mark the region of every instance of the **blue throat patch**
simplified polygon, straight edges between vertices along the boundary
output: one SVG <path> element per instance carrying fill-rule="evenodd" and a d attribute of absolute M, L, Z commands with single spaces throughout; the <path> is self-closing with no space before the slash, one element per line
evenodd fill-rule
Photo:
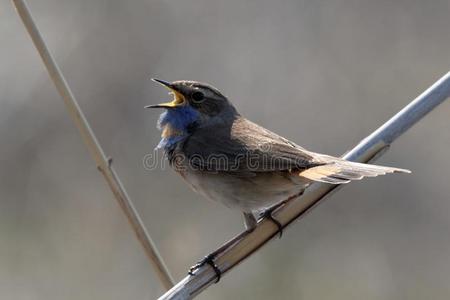
<path fill-rule="evenodd" d="M 188 135 L 188 127 L 193 123 L 198 120 L 199 114 L 196 110 L 189 106 L 183 106 L 179 107 L 173 108 L 168 109 L 160 115 L 157 125 L 158 129 L 163 130 L 168 126 L 170 127 L 170 131 L 174 134 L 170 134 L 167 136 L 163 136 L 156 148 L 159 149 L 169 150 L 179 142 L 185 139 Z"/>

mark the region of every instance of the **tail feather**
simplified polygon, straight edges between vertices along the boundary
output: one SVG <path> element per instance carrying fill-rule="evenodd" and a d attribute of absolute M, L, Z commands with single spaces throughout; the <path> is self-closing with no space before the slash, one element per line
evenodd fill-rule
<path fill-rule="evenodd" d="M 352 162 L 337 158 L 327 157 L 329 163 L 308 169 L 299 173 L 299 176 L 315 181 L 333 184 L 344 184 L 354 180 L 359 180 L 365 177 L 373 177 L 390 173 L 412 173 L 409 170 L 389 167 L 367 164 Z"/>

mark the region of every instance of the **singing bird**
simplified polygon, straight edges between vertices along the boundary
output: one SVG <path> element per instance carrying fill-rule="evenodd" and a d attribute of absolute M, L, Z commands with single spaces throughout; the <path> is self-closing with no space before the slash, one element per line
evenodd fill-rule
<path fill-rule="evenodd" d="M 158 79 L 152 79 L 168 89 L 174 100 L 170 102 L 146 106 L 146 108 L 165 108 L 158 121 L 158 127 L 162 132 L 162 138 L 157 148 L 163 149 L 171 165 L 195 191 L 212 200 L 218 201 L 231 208 L 243 212 L 246 229 L 251 231 L 257 224 L 257 216 L 263 215 L 270 218 L 280 227 L 279 223 L 271 217 L 270 211 L 280 203 L 301 194 L 312 182 L 320 182 L 334 184 L 344 184 L 354 180 L 397 172 L 410 174 L 409 170 L 348 161 L 341 158 L 309 151 L 279 135 L 250 121 L 240 114 L 229 100 L 220 91 L 208 84 L 185 80 L 169 82 Z"/>
<path fill-rule="evenodd" d="M 257 225 L 257 216 L 267 217 L 277 225 L 281 236 L 282 226 L 272 215 L 272 211 L 287 200 L 300 195 L 312 182 L 320 182 L 332 184 L 344 184 L 354 180 L 397 172 L 410 174 L 409 170 L 348 161 L 340 158 L 309 151 L 294 143 L 252 122 L 241 115 L 227 98 L 218 90 L 210 85 L 194 81 L 183 81 L 168 82 L 157 79 L 152 79 L 168 89 L 173 96 L 173 101 L 145 107 L 150 108 L 165 108 L 158 121 L 158 127 L 162 132 L 162 138 L 157 147 L 163 149 L 171 165 L 194 190 L 208 198 L 223 203 L 224 205 L 242 212 L 247 230 L 252 231 Z M 193 275 L 195 270 L 206 263 L 214 269 L 219 281 L 221 272 L 214 262 L 214 258 L 221 251 L 219 249 L 202 260 L 191 268 L 189 274 Z"/>

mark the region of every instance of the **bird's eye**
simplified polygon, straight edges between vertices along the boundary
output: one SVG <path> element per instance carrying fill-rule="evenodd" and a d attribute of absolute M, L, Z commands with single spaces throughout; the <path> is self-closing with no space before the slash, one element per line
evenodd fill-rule
<path fill-rule="evenodd" d="M 197 91 L 193 93 L 191 97 L 192 97 L 192 98 L 195 103 L 199 103 L 203 101 L 204 99 L 205 98 L 203 93 L 198 91 Z"/>

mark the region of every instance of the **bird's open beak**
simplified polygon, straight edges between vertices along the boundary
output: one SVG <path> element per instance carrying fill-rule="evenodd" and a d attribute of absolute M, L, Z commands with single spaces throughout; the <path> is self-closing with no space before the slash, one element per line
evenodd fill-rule
<path fill-rule="evenodd" d="M 172 83 L 158 79 L 152 78 L 152 80 L 162 85 L 168 89 L 173 96 L 173 100 L 172 101 L 159 104 L 145 106 L 145 108 L 173 108 L 184 105 L 185 103 L 185 97 L 178 91 L 176 89 Z"/>

